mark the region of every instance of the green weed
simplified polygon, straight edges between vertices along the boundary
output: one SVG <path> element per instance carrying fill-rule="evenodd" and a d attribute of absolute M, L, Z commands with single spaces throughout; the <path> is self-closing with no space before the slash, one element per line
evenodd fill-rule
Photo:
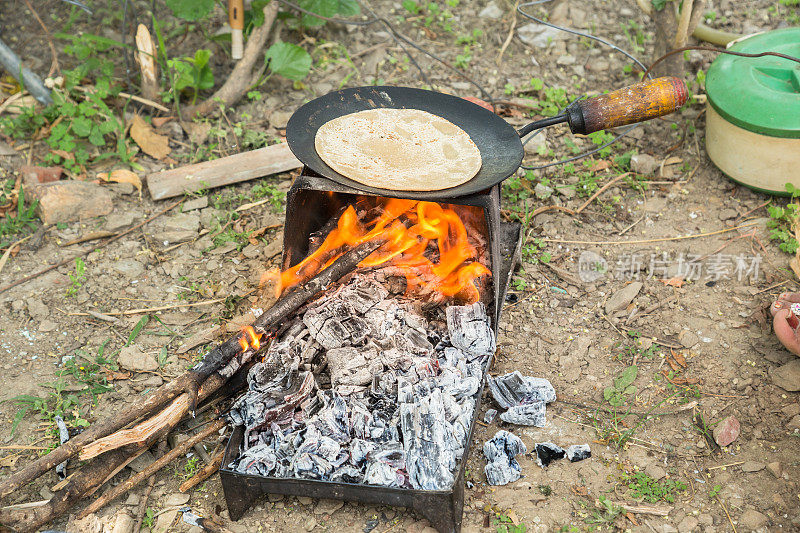
<path fill-rule="evenodd" d="M 9 179 L 0 184 L 0 207 L 12 205 L 16 200 L 16 208 L 5 212 L 5 216 L 0 219 L 0 248 L 6 247 L 16 240 L 21 233 L 30 231 L 35 229 L 37 218 L 35 214 L 35 210 L 38 202 L 34 201 L 26 208 L 24 190 L 21 185 L 16 199 L 14 196 L 15 179 Z"/>
<path fill-rule="evenodd" d="M 625 404 L 627 397 L 636 393 L 636 387 L 632 385 L 638 374 L 638 366 L 629 366 L 614 380 L 612 385 L 604 389 L 603 394 L 605 400 L 613 407 L 619 407 Z"/>
<path fill-rule="evenodd" d="M 145 514 L 142 520 L 142 525 L 148 529 L 152 530 L 155 524 L 155 513 L 153 509 L 148 507 L 145 512 Z"/>
<path fill-rule="evenodd" d="M 496 529 L 496 533 L 526 533 L 528 527 L 523 523 L 518 525 L 514 524 L 511 518 L 506 515 L 497 512 L 492 522 Z"/>
<path fill-rule="evenodd" d="M 779 249 L 790 254 L 795 254 L 798 248 L 798 242 L 796 238 L 794 229 L 800 216 L 800 203 L 795 201 L 800 195 L 800 188 L 796 188 L 790 183 L 786 183 L 785 189 L 792 197 L 785 207 L 781 207 L 776 205 L 767 205 L 767 211 L 770 218 L 766 225 L 770 230 L 770 238 L 779 242 Z"/>
<path fill-rule="evenodd" d="M 584 519 L 585 523 L 590 526 L 589 530 L 599 529 L 599 527 L 613 523 L 616 519 L 623 512 L 622 508 L 614 504 L 604 496 L 600 495 L 598 499 L 600 505 L 600 509 L 594 509 L 591 514 Z"/>
<path fill-rule="evenodd" d="M 676 495 L 681 492 L 685 491 L 687 487 L 685 483 L 666 478 L 662 481 L 655 480 L 643 471 L 637 471 L 632 474 L 623 473 L 619 480 L 630 489 L 632 497 L 636 499 L 642 499 L 647 502 L 652 503 L 663 501 L 670 503 L 674 503 Z"/>
<path fill-rule="evenodd" d="M 75 274 L 71 273 L 68 274 L 70 281 L 70 286 L 66 292 L 66 297 L 75 296 L 82 285 L 85 275 L 85 261 L 80 257 L 75 258 Z"/>

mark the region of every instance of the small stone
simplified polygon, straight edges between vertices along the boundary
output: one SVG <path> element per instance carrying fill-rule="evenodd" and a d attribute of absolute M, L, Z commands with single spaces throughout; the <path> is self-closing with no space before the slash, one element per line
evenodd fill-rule
<path fill-rule="evenodd" d="M 276 110 L 271 113 L 269 118 L 269 122 L 271 126 L 277 129 L 281 129 L 285 128 L 287 124 L 293 113 L 292 112 Z"/>
<path fill-rule="evenodd" d="M 140 502 L 140 498 L 138 494 L 132 493 L 131 492 L 125 502 L 125 505 L 134 506 L 138 506 Z"/>
<path fill-rule="evenodd" d="M 327 499 L 323 499 L 318 502 L 313 511 L 314 514 L 321 515 L 329 515 L 340 509 L 344 504 L 344 502 L 340 500 Z"/>
<path fill-rule="evenodd" d="M 724 221 L 734 219 L 738 217 L 738 213 L 735 209 L 729 208 L 724 208 L 719 213 L 719 218 Z"/>
<path fill-rule="evenodd" d="M 304 521 L 303 526 L 305 530 L 306 531 L 310 532 L 311 531 L 316 527 L 317 523 L 316 519 L 312 516 L 310 516 Z"/>
<path fill-rule="evenodd" d="M 142 471 L 151 465 L 155 461 L 154 457 L 150 451 L 147 451 L 137 457 L 127 465 L 135 472 L 138 473 Z M 137 502 L 138 505 L 138 499 Z"/>
<path fill-rule="evenodd" d="M 638 281 L 632 283 L 617 291 L 606 301 L 605 306 L 606 314 L 612 314 L 626 308 L 638 294 L 643 286 L 643 283 Z"/>
<path fill-rule="evenodd" d="M 759 529 L 767 525 L 769 521 L 768 517 L 757 511 L 752 509 L 748 509 L 743 512 L 738 521 L 740 526 L 747 531 L 751 531 Z"/>
<path fill-rule="evenodd" d="M 57 328 L 57 324 L 54 322 L 50 320 L 45 320 L 40 323 L 39 327 L 39 331 L 44 332 L 49 332 L 54 330 Z"/>
<path fill-rule="evenodd" d="M 800 414 L 800 403 L 792 403 L 782 408 L 781 411 L 786 417 L 790 418 L 796 415 Z"/>
<path fill-rule="evenodd" d="M 781 478 L 783 472 L 782 463 L 775 461 L 777 462 L 772 462 L 767 464 L 766 469 L 776 478 Z"/>
<path fill-rule="evenodd" d="M 646 175 L 652 175 L 658 166 L 658 162 L 654 157 L 647 154 L 636 154 L 631 157 L 630 165 L 633 171 L 639 174 Z"/>
<path fill-rule="evenodd" d="M 268 501 L 275 503 L 279 502 L 283 500 L 284 496 L 280 494 L 275 494 L 271 493 L 269 494 L 268 495 Z"/>
<path fill-rule="evenodd" d="M 312 498 L 304 496 L 298 496 L 297 498 L 299 503 L 306 506 L 311 504 L 313 502 Z"/>
<path fill-rule="evenodd" d="M 117 362 L 122 368 L 136 372 L 149 371 L 154 371 L 158 369 L 158 363 L 154 356 L 148 353 L 143 352 L 136 344 L 122 348 L 118 357 Z"/>
<path fill-rule="evenodd" d="M 547 186 L 541 183 L 537 183 L 537 184 L 534 188 L 534 192 L 537 197 L 541 199 L 546 199 L 550 197 L 554 191 L 552 187 Z"/>
<path fill-rule="evenodd" d="M 652 478 L 656 480 L 659 480 L 666 476 L 666 472 L 665 469 L 658 465 L 653 463 L 648 465 L 645 469 L 645 473 Z"/>
<path fill-rule="evenodd" d="M 679 523 L 677 527 L 678 533 L 691 533 L 696 530 L 699 524 L 698 520 L 694 516 L 688 515 Z"/>
<path fill-rule="evenodd" d="M 497 5 L 494 1 L 490 1 L 486 6 L 486 7 L 481 10 L 478 15 L 480 18 L 499 19 L 503 16 L 503 10 L 497 6 Z"/>
<path fill-rule="evenodd" d="M 741 470 L 747 473 L 752 473 L 760 471 L 765 468 L 765 464 L 754 461 L 747 461 L 741 465 Z"/>
<path fill-rule="evenodd" d="M 573 55 L 565 54 L 567 55 L 562 55 L 556 60 L 556 64 L 564 66 L 572 65 L 576 63 L 576 59 Z"/>
<path fill-rule="evenodd" d="M 49 167 L 45 167 L 29 165 L 24 165 L 20 167 L 19 171 L 22 177 L 24 186 L 29 186 L 39 184 L 52 182 L 60 180 L 63 173 L 63 168 L 59 166 Z"/>
<path fill-rule="evenodd" d="M 720 446 L 727 446 L 737 439 L 740 433 L 740 422 L 733 416 L 728 416 L 718 423 L 713 430 L 713 436 L 716 443 Z"/>
<path fill-rule="evenodd" d="M 565 33 L 546 25 L 535 23 L 529 23 L 517 29 L 517 36 L 526 44 L 541 48 L 547 48 L 555 41 L 560 40 L 564 40 L 568 37 Z"/>
<path fill-rule="evenodd" d="M 697 516 L 698 521 L 700 525 L 707 526 L 713 526 L 714 521 L 713 516 L 709 514 L 704 513 Z"/>
<path fill-rule="evenodd" d="M 112 263 L 110 268 L 128 278 L 136 278 L 140 276 L 144 273 L 145 269 L 144 265 L 135 259 L 129 258 L 125 259 L 121 259 Z"/>
<path fill-rule="evenodd" d="M 249 259 L 253 259 L 257 258 L 260 254 L 260 250 L 258 245 L 249 244 L 242 250 L 242 254 Z"/>
<path fill-rule="evenodd" d="M 657 530 L 661 533 L 677 533 L 678 531 L 675 527 L 669 524 L 663 524 L 659 530 Z"/>
<path fill-rule="evenodd" d="M 104 229 L 108 231 L 115 231 L 130 225 L 134 223 L 135 217 L 133 213 L 129 212 L 124 212 L 120 213 L 116 213 L 109 217 L 107 219 Z"/>
<path fill-rule="evenodd" d="M 678 335 L 678 339 L 685 348 L 690 348 L 695 345 L 700 341 L 699 337 L 691 331 L 687 330 L 682 330 Z"/>
<path fill-rule="evenodd" d="M 769 372 L 774 384 L 789 392 L 793 392 L 800 391 L 800 359 L 794 359 L 783 366 L 770 368 Z"/>
<path fill-rule="evenodd" d="M 163 384 L 163 380 L 160 376 L 153 374 L 148 377 L 148 378 L 141 382 L 141 385 L 151 388 L 155 388 L 160 386 Z"/>
<path fill-rule="evenodd" d="M 546 131 L 543 129 L 532 132 L 522 139 L 525 153 L 529 155 L 539 155 L 540 150 L 548 150 Z"/>
<path fill-rule="evenodd" d="M 178 516 L 179 511 L 177 509 L 173 510 L 164 512 L 158 516 L 155 526 L 152 533 L 165 533 L 169 531 L 173 531 L 172 526 Z"/>
<path fill-rule="evenodd" d="M 164 220 L 163 225 L 166 229 L 189 231 L 195 232 L 199 230 L 200 224 L 200 215 L 193 213 L 179 213 Z"/>
<path fill-rule="evenodd" d="M 182 204 L 182 212 L 187 212 L 199 209 L 202 209 L 208 206 L 209 201 L 207 196 L 202 196 L 188 201 Z"/>
<path fill-rule="evenodd" d="M 26 198 L 30 192 L 30 200 L 38 200 L 36 212 L 45 224 L 67 223 L 77 221 L 81 219 L 107 215 L 113 210 L 112 194 L 102 186 L 86 181 L 66 180 L 32 186 L 26 192 Z"/>
<path fill-rule="evenodd" d="M 135 521 L 133 517 L 126 513 L 122 512 L 117 514 L 112 532 L 113 533 L 132 533 L 135 525 Z"/>
<path fill-rule="evenodd" d="M 800 430 L 800 415 L 796 415 L 788 422 L 786 427 L 791 430 L 796 431 Z"/>
<path fill-rule="evenodd" d="M 188 503 L 190 499 L 190 494 L 177 492 L 166 495 L 164 501 L 164 506 L 167 507 L 178 506 L 182 506 Z"/>

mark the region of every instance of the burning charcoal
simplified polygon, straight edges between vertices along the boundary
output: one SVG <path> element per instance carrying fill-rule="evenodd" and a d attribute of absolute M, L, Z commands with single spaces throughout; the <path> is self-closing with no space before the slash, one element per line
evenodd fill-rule
<path fill-rule="evenodd" d="M 515 405 L 539 402 L 550 403 L 556 399 L 555 390 L 548 380 L 543 378 L 525 377 L 518 371 L 494 378 L 488 376 L 487 381 L 493 397 L 500 407 L 508 409 Z"/>
<path fill-rule="evenodd" d="M 504 430 L 497 432 L 493 438 L 484 444 L 483 451 L 488 463 L 484 469 L 489 485 L 503 485 L 518 480 L 521 474 L 521 468 L 514 456 L 526 453 L 527 448 L 520 438 Z"/>
<path fill-rule="evenodd" d="M 351 466 L 346 466 L 336 470 L 330 475 L 330 480 L 334 482 L 347 483 L 360 483 L 364 477 L 360 470 Z"/>
<path fill-rule="evenodd" d="M 229 467 L 241 473 L 254 475 L 269 476 L 275 468 L 277 463 L 277 457 L 274 450 L 269 446 L 265 444 L 260 444 L 247 450 L 236 460 Z"/>
<path fill-rule="evenodd" d="M 358 467 L 362 466 L 366 460 L 369 453 L 376 449 L 376 444 L 362 439 L 354 439 L 351 441 L 350 452 L 350 460 L 352 464 Z"/>
<path fill-rule="evenodd" d="M 456 465 L 454 439 L 451 425 L 446 421 L 443 396 L 440 390 L 434 389 L 429 396 L 420 399 L 413 404 L 401 404 L 401 427 L 406 457 L 407 469 L 412 486 L 417 489 L 432 490 L 444 490 L 452 486 L 454 479 L 452 472 Z"/>
<path fill-rule="evenodd" d="M 508 423 L 519 425 L 542 427 L 546 426 L 546 404 L 542 401 L 533 403 L 518 405 L 514 405 L 505 412 L 500 415 L 500 419 Z"/>
<path fill-rule="evenodd" d="M 494 334 L 490 327 L 490 323 L 483 304 L 479 302 L 474 304 L 465 306 L 450 306 L 446 308 L 447 323 L 448 329 L 453 346 L 462 350 L 474 358 L 493 354 L 496 348 Z"/>
<path fill-rule="evenodd" d="M 320 394 L 318 397 L 326 398 L 325 405 L 315 414 L 313 418 L 307 421 L 307 425 L 316 427 L 324 436 L 329 437 L 336 442 L 341 443 L 349 442 L 351 429 L 350 424 L 347 405 L 344 399 L 339 395 L 332 391 L 330 399 L 327 399 L 327 395 Z"/>
<path fill-rule="evenodd" d="M 368 459 L 364 482 L 368 484 L 380 485 L 394 487 L 405 487 L 408 481 L 405 471 L 406 466 L 405 459 L 405 454 L 402 449 L 393 446 L 373 451 L 368 454 Z"/>
<path fill-rule="evenodd" d="M 333 349 L 328 349 L 327 356 L 331 375 L 331 379 L 334 386 L 362 386 L 370 384 L 377 371 L 382 370 L 382 365 L 378 360 L 378 352 L 374 349 L 360 350 L 354 347 L 349 346 Z"/>
<path fill-rule="evenodd" d="M 475 377 L 466 377 L 457 385 L 450 389 L 450 391 L 456 399 L 468 398 L 476 394 L 480 388 L 481 380 Z"/>
<path fill-rule="evenodd" d="M 547 467 L 552 461 L 564 458 L 566 453 L 562 448 L 550 442 L 546 442 L 542 443 L 536 443 L 535 448 L 537 459 L 537 464 L 543 468 Z"/>
<path fill-rule="evenodd" d="M 294 459 L 291 466 L 295 477 L 314 479 L 326 479 L 333 470 L 333 466 L 326 460 L 318 455 L 307 453 L 299 453 Z"/>
<path fill-rule="evenodd" d="M 329 299 L 317 308 L 310 309 L 303 317 L 303 321 L 316 341 L 328 350 L 348 345 L 358 344 L 363 342 L 369 332 L 369 328 L 366 322 L 355 313 L 352 307 L 337 299 Z"/>
<path fill-rule="evenodd" d="M 380 283 L 360 276 L 354 276 L 353 280 L 338 294 L 338 298 L 348 302 L 356 313 L 363 315 L 376 304 L 386 299 L 389 293 Z"/>
<path fill-rule="evenodd" d="M 488 409 L 485 414 L 484 417 L 484 422 L 487 424 L 491 424 L 497 415 L 498 411 L 494 409 Z"/>
<path fill-rule="evenodd" d="M 566 450 L 566 456 L 570 462 L 577 462 L 591 457 L 591 452 L 590 448 L 588 444 L 582 444 L 580 445 L 573 445 L 569 446 Z"/>

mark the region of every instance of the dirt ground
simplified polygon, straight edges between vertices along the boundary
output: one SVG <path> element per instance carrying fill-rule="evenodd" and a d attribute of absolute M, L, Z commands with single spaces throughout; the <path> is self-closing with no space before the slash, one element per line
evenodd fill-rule
<path fill-rule="evenodd" d="M 730 182 L 710 161 L 704 151 L 704 106 L 698 101 L 674 115 L 636 128 L 604 161 L 631 150 L 654 157 L 646 190 L 636 190 L 622 179 L 577 216 L 553 209 L 528 219 L 528 248 L 502 313 L 494 374 L 515 371 L 549 379 L 558 391 L 545 428 L 511 426 L 498 420 L 477 425 L 467 466 L 463 531 L 534 531 L 538 533 L 598 529 L 655 532 L 800 531 L 799 497 L 800 403 L 776 369 L 795 358 L 774 340 L 766 307 L 779 293 L 798 289 L 785 253 L 769 240 L 765 204 L 771 198 Z M 74 295 L 66 296 L 75 265 L 63 266 L 0 295 L 0 365 L 4 376 L 0 399 L 0 476 L 6 477 L 34 458 L 37 452 L 18 447 L 51 445 L 51 425 L 28 413 L 11 435 L 19 395 L 46 396 L 66 360 L 79 350 L 93 358 L 103 344 L 109 352 L 120 349 L 144 314 L 155 315 L 132 344 L 161 363 L 156 371 L 122 373 L 94 407 L 74 380 L 65 389 L 80 395 L 79 417 L 91 421 L 111 414 L 190 365 L 203 347 L 176 354 L 187 337 L 226 323 L 259 303 L 257 289 L 261 274 L 280 259 L 283 213 L 267 203 L 242 212 L 237 232 L 272 226 L 258 245 L 213 244 L 221 212 L 249 202 L 256 184 L 285 193 L 293 176 L 289 173 L 208 193 L 211 205 L 184 212 L 177 208 L 86 258 L 86 273 Z M 514 20 L 518 28 L 529 22 L 513 15 L 512 4 L 499 1 L 500 19 L 480 15 L 485 3 L 463 0 L 453 11 L 453 32 L 423 26 L 396 3 L 375 0 L 371 5 L 414 41 L 451 62 L 464 50 L 454 36 L 484 30 L 466 72 L 496 98 L 519 96 L 533 76 L 572 95 L 615 88 L 634 82 L 621 56 L 586 40 L 559 37 L 541 48 L 525 45 L 516 34 L 498 64 L 498 53 Z M 281 136 L 288 115 L 303 102 L 341 87 L 377 83 L 423 87 L 426 83 L 384 29 L 330 25 L 305 37 L 309 49 L 326 41 L 340 44 L 353 60 L 317 47 L 314 70 L 301 88 L 276 78 L 261 88 L 263 99 L 239 103 L 231 113 L 273 139 Z M 198 515 L 219 514 L 230 531 L 430 531 L 428 523 L 410 509 L 278 496 L 258 501 L 239 522 L 229 522 L 218 475 L 190 493 L 189 504 Z M 123 186 L 112 185 L 115 207 L 110 216 L 50 228 L 10 260 L 0 276 L 1 285 L 69 257 L 93 244 L 64 244 L 97 229 L 118 232 L 164 209 L 170 201 L 156 202 Z M 543 470 L 529 453 L 521 458 L 522 479 L 497 488 L 485 484 L 482 445 L 502 427 L 521 437 L 531 451 L 535 442 L 590 443 L 593 457 L 577 464 L 559 460 Z M 622 29 L 632 20 L 642 28 L 642 57 L 650 57 L 653 29 L 632 1 L 586 3 L 566 0 L 558 8 L 544 7 L 551 20 L 587 29 L 627 49 L 633 46 Z M 556 167 L 532 175 L 557 190 L 523 200 L 507 187 L 503 203 L 509 214 L 552 204 L 575 210 L 585 201 L 578 175 L 568 175 Z M 718 15 L 716 26 L 741 33 L 785 26 L 768 1 L 715 0 L 708 7 Z M 38 70 L 47 71 L 50 56 L 36 21 L 0 13 L 3 37 Z M 157 515 L 154 530 L 174 519 L 184 499 L 175 494 L 188 469 L 185 459 L 159 473 L 148 505 Z M 481 98 L 475 87 L 427 58 L 417 58 L 435 90 Z M 639 470 L 666 487 L 672 479 L 686 486 L 671 493 L 672 501 L 647 502 L 624 481 Z M 623 405 L 613 408 L 603 393 L 626 368 L 635 364 L 639 372 Z M 12 503 L 48 498 L 58 480 L 52 471 L 8 499 Z M 710 436 L 714 426 L 729 415 L 739 420 L 742 432 L 731 445 L 719 448 Z M 141 486 L 99 512 L 102 517 L 135 512 L 145 488 Z M 607 263 L 607 272 L 598 279 L 584 282 L 578 275 L 581 257 Z M 701 265 L 699 278 L 681 283 L 675 279 L 680 258 L 692 258 Z M 665 514 L 604 512 L 602 500 L 650 507 Z M 547 148 L 568 155 L 564 129 L 547 131 Z M 123 315 L 110 322 L 87 314 L 158 308 L 170 309 Z M 707 69 L 712 56 L 690 52 L 687 70 Z M 66 9 L 56 2 L 40 2 L 53 7 L 48 22 L 56 29 Z M 25 158 L 0 156 L 3 172 L 15 173 Z M 145 156 L 139 161 L 148 172 L 166 166 Z M 596 170 L 599 185 L 613 179 L 614 169 Z M 187 144 L 184 133 L 166 124 L 163 131 Z M 526 118 L 514 113 L 506 117 L 515 126 Z M 492 402 L 485 393 L 479 421 Z M 191 527 L 178 521 L 170 530 L 187 531 Z M 112 24 L 102 29 L 109 37 L 119 33 Z M 143 16 L 149 2 L 136 2 Z M 219 192 L 228 202 L 214 204 Z M 66 517 L 52 526 L 63 530 Z"/>

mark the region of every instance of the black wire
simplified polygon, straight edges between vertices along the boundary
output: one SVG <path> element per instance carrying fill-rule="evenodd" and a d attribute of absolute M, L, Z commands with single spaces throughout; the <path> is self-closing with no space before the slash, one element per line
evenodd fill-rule
<path fill-rule="evenodd" d="M 62 0 L 62 1 L 71 5 L 73 5 L 83 10 L 87 13 L 91 15 L 93 14 L 89 7 L 88 7 L 84 4 L 76 0 Z"/>
<path fill-rule="evenodd" d="M 626 56 L 638 65 L 643 71 L 647 71 L 645 65 L 630 53 L 610 42 L 599 37 L 572 28 L 562 27 L 538 18 L 524 11 L 523 8 L 552 2 L 554 0 L 535 0 L 518 5 L 517 11 L 523 16 L 538 23 L 569 33 L 590 39 L 601 43 Z M 538 170 L 575 161 L 592 155 L 615 143 L 641 124 L 634 124 L 621 132 L 613 139 L 592 150 L 584 152 L 575 156 L 547 164 L 534 166 L 526 165 L 521 165 L 520 168 L 527 170 Z M 534 137 L 532 134 L 528 139 L 523 142 L 523 146 Z M 649 76 L 651 80 L 653 76 Z"/>

